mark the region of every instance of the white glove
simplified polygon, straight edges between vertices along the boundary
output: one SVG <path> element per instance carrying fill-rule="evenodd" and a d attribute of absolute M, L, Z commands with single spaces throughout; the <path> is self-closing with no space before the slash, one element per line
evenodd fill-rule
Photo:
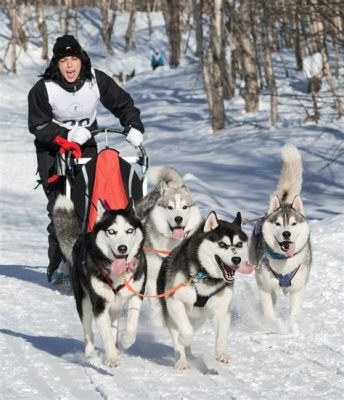
<path fill-rule="evenodd" d="M 79 143 L 77 144 L 82 145 L 86 142 L 91 138 L 91 134 L 89 130 L 83 127 L 73 127 L 68 133 L 68 140 L 74 142 Z"/>
<path fill-rule="evenodd" d="M 135 147 L 139 147 L 143 140 L 143 134 L 138 130 L 132 127 L 129 131 L 126 137 L 126 140 Z"/>

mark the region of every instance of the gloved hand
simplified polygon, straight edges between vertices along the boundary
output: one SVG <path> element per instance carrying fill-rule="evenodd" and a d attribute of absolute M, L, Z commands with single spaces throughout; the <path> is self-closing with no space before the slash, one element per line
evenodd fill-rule
<path fill-rule="evenodd" d="M 143 140 L 143 135 L 139 130 L 132 127 L 129 131 L 126 137 L 126 140 L 135 147 L 139 147 Z"/>
<path fill-rule="evenodd" d="M 68 133 L 68 140 L 80 144 L 78 145 L 82 145 L 86 142 L 91 138 L 91 134 L 89 130 L 84 127 L 73 127 Z"/>

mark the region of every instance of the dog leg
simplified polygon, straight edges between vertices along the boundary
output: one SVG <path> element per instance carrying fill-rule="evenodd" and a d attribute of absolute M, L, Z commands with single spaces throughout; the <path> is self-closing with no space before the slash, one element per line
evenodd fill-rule
<path fill-rule="evenodd" d="M 187 361 L 186 354 L 184 346 L 181 345 L 179 339 L 179 332 L 176 328 L 171 326 L 171 324 L 167 323 L 170 333 L 172 337 L 174 348 L 176 362 L 175 363 L 175 368 L 178 370 L 183 370 L 191 368 Z M 187 349 L 190 349 L 188 346 Z"/>
<path fill-rule="evenodd" d="M 176 325 L 179 332 L 179 343 L 184 347 L 189 346 L 191 342 L 193 334 L 193 328 L 190 322 L 184 305 L 181 301 L 167 298 L 166 302 L 167 308 L 170 316 Z"/>
<path fill-rule="evenodd" d="M 82 322 L 84 333 L 84 337 L 85 349 L 84 351 L 86 359 L 90 357 L 94 351 L 94 337 L 92 327 L 93 316 L 92 305 L 88 296 L 82 300 Z"/>
<path fill-rule="evenodd" d="M 299 329 L 298 322 L 302 307 L 304 296 L 304 291 L 303 289 L 296 292 L 290 294 L 290 299 L 289 301 L 290 309 L 289 324 L 292 331 L 295 334 L 299 333 Z"/>
<path fill-rule="evenodd" d="M 230 359 L 227 349 L 228 346 L 227 341 L 228 333 L 230 325 L 230 313 L 229 311 L 225 313 L 220 313 L 215 311 L 214 317 L 215 329 L 216 342 L 215 346 L 216 360 L 222 363 L 228 363 Z"/>
<path fill-rule="evenodd" d="M 275 320 L 276 318 L 275 309 L 274 305 L 276 301 L 276 296 L 274 292 L 267 292 L 263 290 L 259 290 L 260 295 L 263 317 L 266 320 Z"/>
<path fill-rule="evenodd" d="M 136 339 L 137 330 L 140 311 L 142 304 L 142 300 L 138 296 L 134 296 L 129 300 L 128 307 L 128 314 L 126 326 L 125 331 L 122 337 L 122 345 L 124 349 L 128 349 L 129 347 L 133 345 Z"/>
<path fill-rule="evenodd" d="M 117 367 L 119 359 L 119 353 L 115 345 L 115 343 L 111 329 L 111 324 L 110 317 L 107 307 L 102 313 L 97 316 L 96 321 L 104 344 L 105 350 L 105 364 L 109 367 Z"/>

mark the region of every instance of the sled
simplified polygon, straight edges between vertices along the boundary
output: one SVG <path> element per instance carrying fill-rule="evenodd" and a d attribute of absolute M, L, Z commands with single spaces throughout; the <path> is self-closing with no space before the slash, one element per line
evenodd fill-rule
<path fill-rule="evenodd" d="M 146 175 L 148 168 L 148 158 L 143 145 L 139 145 L 136 156 L 123 155 L 113 147 L 110 147 L 108 143 L 108 133 L 115 133 L 127 136 L 122 130 L 110 128 L 105 128 L 92 131 L 92 137 L 104 133 L 105 135 L 105 145 L 97 154 L 95 159 L 88 157 L 81 157 L 80 145 L 59 137 L 54 140 L 60 147 L 58 158 L 57 174 L 48 179 L 52 182 L 62 176 L 65 176 L 65 194 L 68 198 L 72 198 L 72 191 L 75 190 L 76 182 L 74 181 L 75 169 L 80 168 L 85 181 L 83 212 L 79 216 L 82 221 L 82 232 L 88 232 L 92 231 L 97 215 L 97 205 L 100 200 L 106 209 L 122 209 L 127 206 L 129 199 L 133 199 L 134 203 L 142 198 L 146 194 L 148 189 Z M 94 179 L 92 175 L 93 184 L 89 187 L 87 180 L 86 165 L 92 165 L 92 171 L 94 163 Z M 96 145 L 100 146 L 98 140 Z M 132 148 L 130 143 L 126 144 Z"/>

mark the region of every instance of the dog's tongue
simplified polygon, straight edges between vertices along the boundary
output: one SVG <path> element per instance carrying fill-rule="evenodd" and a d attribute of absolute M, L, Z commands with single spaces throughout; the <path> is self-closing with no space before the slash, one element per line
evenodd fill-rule
<path fill-rule="evenodd" d="M 288 257 L 292 257 L 295 253 L 295 243 L 292 242 L 291 241 L 287 250 L 287 255 Z"/>
<path fill-rule="evenodd" d="M 184 235 L 184 229 L 182 228 L 174 228 L 172 231 L 172 236 L 173 238 L 178 240 L 183 239 Z"/>
<path fill-rule="evenodd" d="M 116 258 L 111 264 L 111 269 L 112 273 L 116 275 L 120 275 L 124 272 L 126 271 L 127 267 L 126 258 Z"/>
<path fill-rule="evenodd" d="M 237 271 L 244 274 L 251 274 L 253 270 L 253 266 L 247 262 L 243 262 L 242 264 L 241 262 Z"/>

